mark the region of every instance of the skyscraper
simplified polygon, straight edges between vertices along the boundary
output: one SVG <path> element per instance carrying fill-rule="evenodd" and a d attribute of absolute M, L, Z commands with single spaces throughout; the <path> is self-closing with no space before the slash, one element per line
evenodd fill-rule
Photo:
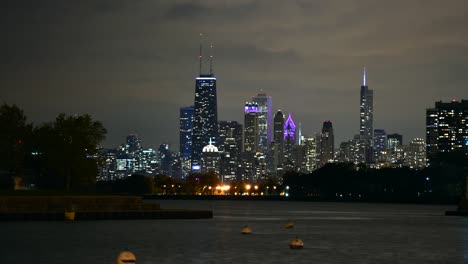
<path fill-rule="evenodd" d="M 462 101 L 453 100 L 452 102 L 444 103 L 441 101 L 435 103 L 435 108 L 426 109 L 426 133 L 427 155 L 429 162 L 440 152 L 445 152 L 462 151 L 466 154 L 468 154 L 468 100 L 460 100 Z"/>
<path fill-rule="evenodd" d="M 426 167 L 427 160 L 426 159 L 426 144 L 424 139 L 418 138 L 414 138 L 409 144 L 406 148 L 405 151 L 405 165 L 411 168 L 420 169 Z"/>
<path fill-rule="evenodd" d="M 316 163 L 316 137 L 314 136 L 307 136 L 309 137 L 304 137 L 303 142 L 305 149 L 305 171 L 309 173 L 313 171 L 317 168 Z"/>
<path fill-rule="evenodd" d="M 213 145 L 219 145 L 217 108 L 217 97 L 216 82 L 217 80 L 213 73 L 213 56 L 210 55 L 210 74 L 202 74 L 202 44 L 200 44 L 200 49 L 199 60 L 200 66 L 199 71 L 199 75 L 196 79 L 195 86 L 194 113 L 192 135 L 192 150 L 191 161 L 192 171 L 199 172 L 201 168 L 201 156 L 203 148 L 212 140 Z"/>
<path fill-rule="evenodd" d="M 270 173 L 275 176 L 281 176 L 283 169 L 282 170 L 284 155 L 284 116 L 281 110 L 278 110 L 274 117 L 273 126 L 273 140 L 270 144 L 270 150 L 268 154 L 267 161 L 267 166 Z"/>
<path fill-rule="evenodd" d="M 193 116 L 194 110 L 193 106 L 188 106 L 190 107 L 184 107 L 180 108 L 180 125 L 179 136 L 180 142 L 179 140 L 180 146 L 180 155 L 184 157 L 190 157 L 191 153 L 192 139 L 192 134 Z"/>
<path fill-rule="evenodd" d="M 201 171 L 205 173 L 212 172 L 213 172 L 219 175 L 220 171 L 220 152 L 219 154 L 218 149 L 216 146 L 212 145 L 212 141 L 210 140 L 208 145 L 204 146 L 202 150 L 201 161 Z"/>
<path fill-rule="evenodd" d="M 219 121 L 219 145 L 221 145 L 217 148 L 221 151 L 225 151 L 224 149 L 224 145 L 226 138 L 230 137 L 234 139 L 237 145 L 237 149 L 242 152 L 243 140 L 243 125 L 236 121 Z"/>
<path fill-rule="evenodd" d="M 361 138 L 370 139 L 370 141 L 373 137 L 373 90 L 369 89 L 366 82 L 366 70 L 364 67 L 363 79 L 363 83 L 361 87 L 360 98 L 360 134 Z"/>
<path fill-rule="evenodd" d="M 290 113 L 289 113 L 288 117 L 284 124 L 284 139 L 286 147 L 287 148 L 295 144 L 296 142 L 296 126 L 294 122 Z"/>
<path fill-rule="evenodd" d="M 258 105 L 255 103 L 246 103 L 244 109 L 244 152 L 255 154 L 258 150 L 259 130 Z"/>
<path fill-rule="evenodd" d="M 332 122 L 330 121 L 324 121 L 323 124 L 322 131 L 320 139 L 320 161 L 321 165 L 323 165 L 334 159 L 334 136 Z"/>
<path fill-rule="evenodd" d="M 259 94 L 251 99 L 252 101 L 258 105 L 258 117 L 259 131 L 258 150 L 264 154 L 268 153 L 267 152 L 268 146 L 271 141 L 273 137 L 272 118 L 272 98 L 265 93 L 261 90 Z"/>
<path fill-rule="evenodd" d="M 387 136 L 385 130 L 381 129 L 375 129 L 374 132 L 374 141 L 373 146 L 374 161 L 378 162 L 378 161 L 382 160 L 383 154 L 383 153 L 387 148 Z"/>
<path fill-rule="evenodd" d="M 192 105 L 188 107 L 184 107 L 180 108 L 180 113 L 179 142 L 179 149 L 181 162 L 182 170 L 185 175 L 189 173 L 191 169 L 190 162 L 192 143 L 192 133 L 193 119 L 194 109 Z"/>
<path fill-rule="evenodd" d="M 134 153 L 142 149 L 141 140 L 136 134 L 129 134 L 126 139 L 126 144 L 127 152 L 130 153 Z"/>
<path fill-rule="evenodd" d="M 391 134 L 388 134 L 387 137 L 387 149 L 395 149 L 403 144 L 403 136 L 400 134 L 395 133 Z"/>

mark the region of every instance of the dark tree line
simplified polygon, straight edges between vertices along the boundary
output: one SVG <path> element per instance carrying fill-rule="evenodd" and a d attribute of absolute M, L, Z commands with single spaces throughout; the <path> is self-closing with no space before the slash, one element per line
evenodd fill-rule
<path fill-rule="evenodd" d="M 430 167 L 420 170 L 413 170 L 405 167 L 399 168 L 370 169 L 363 165 L 356 166 L 352 163 L 331 163 L 324 166 L 310 174 L 302 174 L 291 172 L 285 174 L 283 184 L 289 186 L 291 196 L 300 197 L 317 197 L 327 200 L 389 201 L 400 202 L 428 202 L 455 203 L 465 194 L 466 178 L 468 174 L 468 157 L 463 153 L 452 152 L 454 153 L 440 153 Z"/>
<path fill-rule="evenodd" d="M 0 108 L 0 189 L 12 189 L 18 181 L 22 180 L 35 185 L 39 189 L 70 191 L 93 191 L 98 170 L 97 146 L 105 138 L 106 130 L 99 121 L 94 121 L 90 115 L 70 116 L 63 114 L 58 115 L 54 121 L 36 126 L 27 122 L 26 117 L 21 109 L 14 105 L 3 104 Z"/>

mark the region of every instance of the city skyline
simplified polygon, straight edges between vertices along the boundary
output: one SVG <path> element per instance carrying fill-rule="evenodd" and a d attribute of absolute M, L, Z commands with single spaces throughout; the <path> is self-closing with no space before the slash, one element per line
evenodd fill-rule
<path fill-rule="evenodd" d="M 465 27 L 468 19 L 463 15 L 467 5 L 464 1 L 432 2 L 408 2 L 376 3 L 370 2 L 346 3 L 330 1 L 326 3 L 269 3 L 241 1 L 235 3 L 199 2 L 143 3 L 132 5 L 117 1 L 82 2 L 73 4 L 45 2 L 32 5 L 8 4 L 2 11 L 3 22 L 0 26 L 7 34 L 9 40 L 1 44 L 2 63 L 0 100 L 23 108 L 30 120 L 36 124 L 54 119 L 60 111 L 71 114 L 90 113 L 96 120 L 101 120 L 109 132 L 103 147 L 118 146 L 127 134 L 138 133 L 151 147 L 167 141 L 177 149 L 178 142 L 179 108 L 193 103 L 193 81 L 198 71 L 197 53 L 200 32 L 205 33 L 204 44 L 207 50 L 212 40 L 215 47 L 214 65 L 218 88 L 218 120 L 243 120 L 242 104 L 262 90 L 273 99 L 272 112 L 292 113 L 297 123 L 302 123 L 302 135 L 310 135 L 320 131 L 324 119 L 333 121 L 336 143 L 350 139 L 359 132 L 359 91 L 362 67 L 367 66 L 367 82 L 374 91 L 374 127 L 401 134 L 408 140 L 425 136 L 425 109 L 431 107 L 434 101 L 468 98 L 467 53 Z M 163 123 L 168 129 L 158 129 Z"/>

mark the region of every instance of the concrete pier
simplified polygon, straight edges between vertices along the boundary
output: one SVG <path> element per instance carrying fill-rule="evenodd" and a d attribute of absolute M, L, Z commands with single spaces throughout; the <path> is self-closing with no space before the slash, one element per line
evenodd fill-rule
<path fill-rule="evenodd" d="M 209 210 L 179 210 L 161 209 L 158 203 L 143 203 L 142 197 L 136 196 L 5 196 L 0 198 L 0 220 L 64 220 L 64 211 L 74 211 L 76 215 L 74 220 L 106 220 L 159 219 L 190 219 L 213 218 L 213 213 Z"/>

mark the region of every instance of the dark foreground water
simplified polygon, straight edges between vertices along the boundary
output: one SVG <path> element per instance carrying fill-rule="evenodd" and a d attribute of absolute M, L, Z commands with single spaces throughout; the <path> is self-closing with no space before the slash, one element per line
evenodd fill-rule
<path fill-rule="evenodd" d="M 333 203 L 250 201 L 166 201 L 160 201 L 162 208 L 214 209 L 214 219 L 198 220 L 146 220 L 124 221 L 83 221 L 71 223 L 61 222 L 0 222 L 0 263 L 77 263 L 116 263 L 116 257 L 119 251 L 128 248 L 136 254 L 138 264 L 149 263 L 345 263 L 468 263 L 468 218 L 443 216 L 445 210 L 455 210 L 452 206 Z M 290 250 L 287 244 L 297 236 L 304 241 L 305 248 L 301 250 Z M 240 230 L 247 223 L 255 232 L 251 235 L 241 235 Z M 283 229 L 289 218 L 295 220 L 295 229 Z"/>

